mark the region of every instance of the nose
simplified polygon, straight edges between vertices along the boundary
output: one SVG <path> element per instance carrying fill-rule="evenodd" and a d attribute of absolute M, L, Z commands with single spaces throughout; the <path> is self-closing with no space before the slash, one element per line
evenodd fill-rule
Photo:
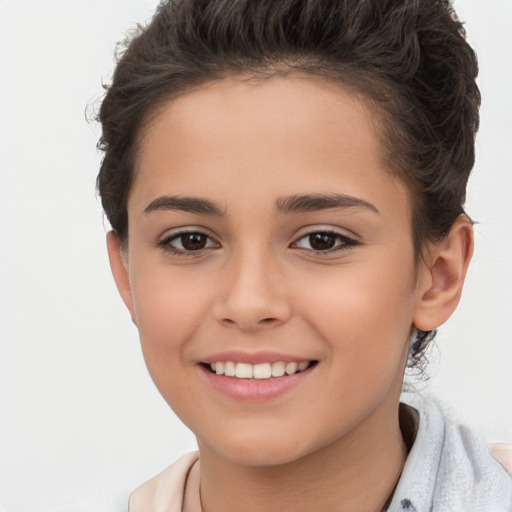
<path fill-rule="evenodd" d="M 286 289 L 283 285 L 283 274 L 279 268 L 279 264 L 268 254 L 262 253 L 258 254 L 254 251 L 246 251 L 245 254 L 239 254 L 227 262 L 219 284 L 219 291 L 214 309 L 215 319 L 225 326 L 237 328 L 247 331 L 252 331 L 283 324 L 288 320 L 291 314 L 291 309 Z"/>

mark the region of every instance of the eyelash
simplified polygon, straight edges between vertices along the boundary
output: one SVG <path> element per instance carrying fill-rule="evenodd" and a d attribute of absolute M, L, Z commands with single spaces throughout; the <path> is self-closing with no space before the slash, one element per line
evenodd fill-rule
<path fill-rule="evenodd" d="M 290 245 L 290 247 L 304 250 L 319 255 L 329 254 L 341 250 L 347 250 L 360 245 L 360 242 L 347 236 L 331 230 L 316 230 L 303 235 Z M 201 255 L 204 251 L 219 245 L 212 237 L 200 231 L 181 231 L 165 238 L 157 243 L 158 247 L 167 252 L 180 257 L 191 257 Z M 332 237 L 339 243 L 330 248 L 323 250 L 310 249 L 302 247 L 298 247 L 298 243 L 302 240 L 307 239 L 315 235 L 320 235 Z M 172 246 L 172 242 L 181 239 L 181 244 L 183 247 L 183 237 L 189 235 L 196 235 L 207 238 L 206 244 L 213 241 L 213 244 L 194 250 L 179 249 Z"/>
<path fill-rule="evenodd" d="M 315 254 L 319 255 L 328 254 L 338 251 L 343 250 L 347 250 L 360 245 L 360 242 L 352 238 L 335 231 L 331 230 L 320 230 L 322 229 L 310 232 L 302 236 L 295 242 L 292 245 L 296 246 L 302 240 L 308 239 L 315 235 L 326 235 L 333 238 L 340 243 L 331 248 L 323 250 L 317 250 L 298 247 L 299 249 L 303 249 L 307 251 L 311 251 Z"/>
<path fill-rule="evenodd" d="M 161 249 L 174 255 L 185 257 L 196 256 L 218 244 L 218 243 L 214 241 L 212 237 L 200 231 L 193 230 L 187 231 L 185 230 L 171 235 L 158 242 L 157 244 Z M 196 235 L 207 238 L 206 245 L 212 240 L 215 244 L 204 247 L 197 250 L 190 250 L 174 248 L 171 244 L 172 242 L 181 239 L 181 244 L 183 247 L 183 238 L 188 235 Z"/>

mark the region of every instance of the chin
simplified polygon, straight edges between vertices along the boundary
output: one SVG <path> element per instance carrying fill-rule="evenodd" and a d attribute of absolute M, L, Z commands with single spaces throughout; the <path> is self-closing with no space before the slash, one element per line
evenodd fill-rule
<path fill-rule="evenodd" d="M 277 466 L 290 463 L 302 457 L 300 454 L 282 450 L 278 452 L 275 450 L 269 450 L 267 445 L 264 450 L 258 449 L 230 450 L 225 453 L 219 453 L 219 455 L 233 463 L 246 466 L 261 467 Z"/>
<path fill-rule="evenodd" d="M 233 463 L 248 466 L 275 466 L 289 463 L 299 459 L 314 451 L 314 448 L 306 446 L 303 440 L 294 439 L 289 435 L 269 435 L 262 432 L 254 432 L 252 436 L 246 432 L 242 437 L 237 433 L 232 433 L 228 434 L 221 440 L 212 440 L 207 443 L 199 443 L 200 449 L 202 444 L 206 446 L 222 458 Z"/>

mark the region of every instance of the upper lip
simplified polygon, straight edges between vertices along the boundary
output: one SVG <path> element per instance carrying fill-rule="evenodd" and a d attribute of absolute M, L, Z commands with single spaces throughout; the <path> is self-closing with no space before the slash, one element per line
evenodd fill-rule
<path fill-rule="evenodd" d="M 245 363 L 254 365 L 264 363 L 285 362 L 283 363 L 295 362 L 297 363 L 314 360 L 310 358 L 280 353 L 272 351 L 258 351 L 252 352 L 236 350 L 230 350 L 209 355 L 200 361 L 203 363 L 224 362 L 231 361 L 237 363 Z"/>

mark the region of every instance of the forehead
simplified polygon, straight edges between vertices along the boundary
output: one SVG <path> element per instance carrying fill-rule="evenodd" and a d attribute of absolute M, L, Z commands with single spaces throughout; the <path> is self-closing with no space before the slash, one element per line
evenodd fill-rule
<path fill-rule="evenodd" d="M 231 78 L 205 84 L 162 105 L 144 128 L 136 170 L 136 177 L 129 203 L 137 199 L 140 208 L 162 193 L 178 195 L 217 195 L 220 202 L 229 201 L 229 192 L 236 190 L 241 197 L 246 190 L 256 197 L 310 193 L 329 193 L 334 185 L 337 192 L 356 197 L 374 195 L 385 188 L 394 194 L 404 195 L 404 188 L 385 166 L 378 129 L 379 119 L 370 102 L 339 84 L 316 77 L 288 76 L 262 80 Z M 382 196 L 379 201 L 390 200 Z"/>
<path fill-rule="evenodd" d="M 330 142 L 337 144 L 342 139 L 366 136 L 362 143 L 371 151 L 380 152 L 378 123 L 379 116 L 373 107 L 373 102 L 352 89 L 348 89 L 338 82 L 313 76 L 290 75 L 285 77 L 276 77 L 265 79 L 250 77 L 234 77 L 213 81 L 188 90 L 160 106 L 142 129 L 141 151 L 145 152 L 148 148 L 148 137 L 156 143 L 155 132 L 159 131 L 164 136 L 161 129 L 170 129 L 174 126 L 181 136 L 195 142 L 203 141 L 209 146 L 228 135 L 238 146 L 252 143 L 246 135 L 261 136 L 268 135 L 272 131 L 281 138 L 289 134 L 295 138 L 307 138 L 310 144 L 320 143 L 326 148 Z M 263 136 L 253 142 L 263 141 Z"/>

